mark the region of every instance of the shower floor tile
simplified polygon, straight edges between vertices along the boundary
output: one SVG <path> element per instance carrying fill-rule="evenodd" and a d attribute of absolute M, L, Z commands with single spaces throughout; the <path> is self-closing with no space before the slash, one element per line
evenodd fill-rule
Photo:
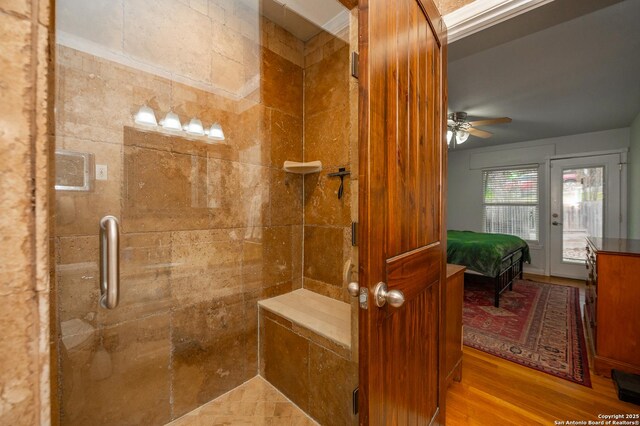
<path fill-rule="evenodd" d="M 168 426 L 198 426 L 229 425 L 280 425 L 290 426 L 317 425 L 314 421 L 275 388 L 260 376 L 256 376 L 242 385 L 170 423 Z"/>

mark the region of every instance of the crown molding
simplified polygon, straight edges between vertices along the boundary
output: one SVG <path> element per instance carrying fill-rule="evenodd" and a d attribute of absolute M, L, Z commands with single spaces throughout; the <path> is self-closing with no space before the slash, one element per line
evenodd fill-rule
<path fill-rule="evenodd" d="M 443 18 L 448 29 L 448 42 L 450 43 L 480 31 L 534 9 L 548 3 L 554 0 L 476 0 L 444 16 Z"/>

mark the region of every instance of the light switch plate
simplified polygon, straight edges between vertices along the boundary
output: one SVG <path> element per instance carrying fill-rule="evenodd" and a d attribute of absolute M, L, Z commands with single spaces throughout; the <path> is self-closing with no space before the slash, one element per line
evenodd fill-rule
<path fill-rule="evenodd" d="M 95 179 L 98 180 L 104 181 L 108 179 L 108 167 L 107 165 L 103 165 L 97 164 L 96 166 Z"/>

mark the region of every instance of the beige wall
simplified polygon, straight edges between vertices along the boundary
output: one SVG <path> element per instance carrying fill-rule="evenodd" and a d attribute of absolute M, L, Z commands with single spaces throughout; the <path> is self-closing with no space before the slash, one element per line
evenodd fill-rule
<path fill-rule="evenodd" d="M 49 12 L 46 1 L 0 1 L 0 32 L 2 36 L 2 48 L 0 52 L 0 185 L 0 227 L 2 270 L 0 274 L 0 387 L 0 423 L 16 425 L 48 424 L 49 418 L 49 387 L 48 308 L 49 304 L 47 230 L 46 208 L 47 202 L 47 99 Z"/>

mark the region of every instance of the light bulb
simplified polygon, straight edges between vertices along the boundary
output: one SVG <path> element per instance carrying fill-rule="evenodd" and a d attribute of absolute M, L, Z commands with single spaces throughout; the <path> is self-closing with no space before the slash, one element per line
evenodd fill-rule
<path fill-rule="evenodd" d="M 218 123 L 214 123 L 210 128 L 207 133 L 209 137 L 210 138 L 214 140 L 221 140 L 219 141 L 225 140 L 225 136 L 222 128 L 220 124 Z"/>
<path fill-rule="evenodd" d="M 189 134 L 201 136 L 205 134 L 203 126 L 201 120 L 200 120 L 196 118 L 192 118 L 189 123 L 189 124 L 184 127 L 184 130 Z"/>
<path fill-rule="evenodd" d="M 456 133 L 456 140 L 458 144 L 462 144 L 463 143 L 467 140 L 469 136 L 469 132 L 465 130 L 458 130 Z"/>
<path fill-rule="evenodd" d="M 164 129 L 168 130 L 181 131 L 182 127 L 180 120 L 177 114 L 170 110 L 166 115 L 164 119 L 159 122 Z"/>
<path fill-rule="evenodd" d="M 153 109 L 146 105 L 142 105 L 134 117 L 134 122 L 137 124 L 151 126 L 157 126 L 157 121 Z"/>
<path fill-rule="evenodd" d="M 448 128 L 446 136 L 447 140 L 447 145 L 449 145 L 451 141 L 453 134 L 453 132 L 449 129 Z"/>

